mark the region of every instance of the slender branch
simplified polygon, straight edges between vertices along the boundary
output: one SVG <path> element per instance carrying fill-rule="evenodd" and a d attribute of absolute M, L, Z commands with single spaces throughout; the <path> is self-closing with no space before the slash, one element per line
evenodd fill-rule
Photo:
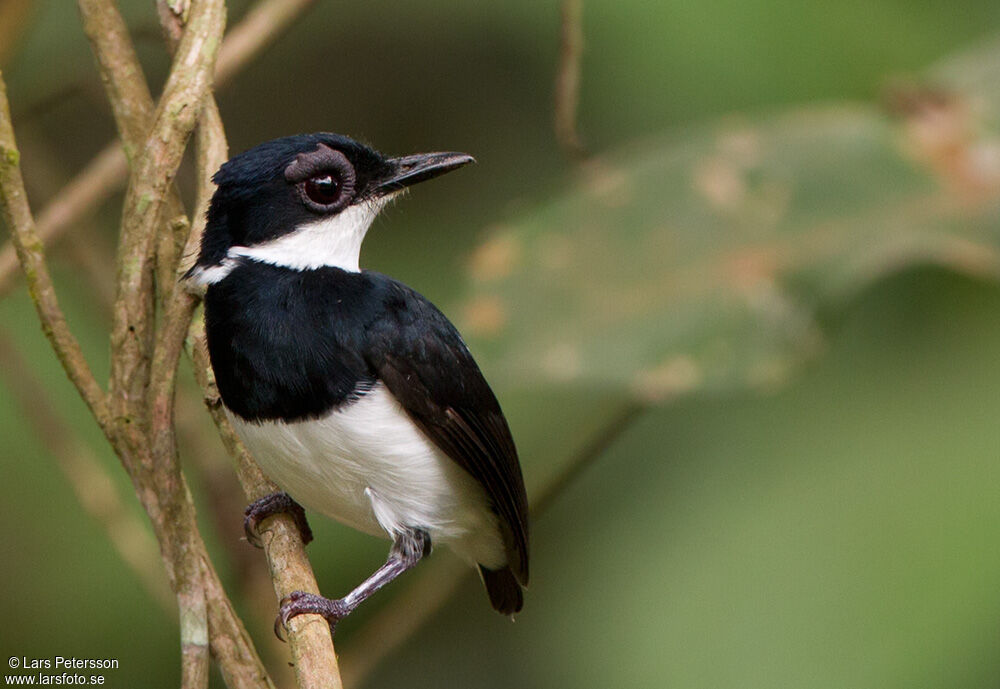
<path fill-rule="evenodd" d="M 128 174 L 128 161 L 119 141 L 115 140 L 109 143 L 40 213 L 37 222 L 37 231 L 44 243 L 51 248 L 76 219 L 91 212 L 123 184 Z M 306 10 L 317 0 L 260 0 L 229 33 L 221 46 L 216 64 L 215 89 L 226 83 L 271 44 Z M 17 275 L 16 255 L 12 246 L 8 243 L 0 251 L 0 297 L 13 289 Z M 167 218 L 176 216 L 168 211 Z M 148 113 L 152 113 L 151 101 Z"/>
<path fill-rule="evenodd" d="M 274 685 L 255 650 L 253 642 L 227 596 L 215 570 L 209 561 L 206 552 L 202 550 L 205 592 L 208 609 L 209 637 L 212 656 L 216 659 L 228 689 L 274 689 Z"/>
<path fill-rule="evenodd" d="M 154 113 L 154 103 L 140 64 L 135 53 L 127 27 L 116 6 L 106 0 L 78 0 L 84 31 L 92 47 L 112 110 L 121 141 L 128 159 L 133 159 L 137 151 L 144 145 Z M 160 284 L 169 283 L 177 251 L 168 232 L 158 234 L 157 255 L 158 264 L 157 279 Z M 184 207 L 179 194 L 175 190 L 166 197 L 162 216 L 169 221 L 184 214 Z"/>
<path fill-rule="evenodd" d="M 27 198 L 19 163 L 20 156 L 14 135 L 5 83 L 0 71 L 0 196 L 4 218 L 10 229 L 11 237 L 27 279 L 29 291 L 39 316 L 43 329 L 64 369 L 102 428 L 109 429 L 110 417 L 106 395 L 92 374 L 78 342 L 70 330 L 60 307 L 45 260 L 44 246 L 38 236 Z"/>
<path fill-rule="evenodd" d="M 177 368 L 193 313 L 198 301 L 196 296 L 185 291 L 179 281 L 178 266 L 175 260 L 164 266 L 172 279 L 160 282 L 161 290 L 165 291 L 163 313 L 153 349 L 148 396 L 152 415 L 151 433 L 154 453 L 175 453 L 175 433 L 174 400 Z M 206 214 L 214 188 L 211 177 L 228 157 L 228 148 L 222 122 L 214 98 L 209 94 L 205 99 L 196 136 L 196 168 L 198 187 L 193 225 L 184 222 L 176 239 L 184 246 L 182 256 L 196 253 L 206 221 Z M 179 49 L 178 37 L 183 35 L 184 27 L 169 5 L 161 0 L 157 5 L 171 52 Z M 174 244 L 176 238 L 168 236 L 168 240 Z"/>
<path fill-rule="evenodd" d="M 429 561 L 420 578 L 398 596 L 393 605 L 384 608 L 367 620 L 364 626 L 351 638 L 351 642 L 341 654 L 346 682 L 349 686 L 360 686 L 385 657 L 397 649 L 414 634 L 446 603 L 469 574 L 469 568 L 464 564 L 452 558 Z M 642 414 L 649 407 L 638 401 L 631 400 L 625 403 L 597 433 L 587 440 L 586 444 L 540 487 L 531 492 L 531 514 L 534 522 L 547 511 L 571 484 L 601 457 Z"/>
<path fill-rule="evenodd" d="M 579 101 L 581 62 L 583 48 L 582 13 L 582 0 L 562 0 L 559 61 L 555 84 L 555 117 L 554 124 L 556 140 L 570 157 L 579 158 L 586 154 L 580 139 L 577 125 L 577 112 Z"/>

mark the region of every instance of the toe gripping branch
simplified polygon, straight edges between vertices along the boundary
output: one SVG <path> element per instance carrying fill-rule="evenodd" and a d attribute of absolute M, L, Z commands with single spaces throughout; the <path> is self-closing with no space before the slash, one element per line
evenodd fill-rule
<path fill-rule="evenodd" d="M 332 635 L 335 631 L 337 622 L 348 615 L 370 596 L 404 572 L 412 568 L 425 556 L 431 552 L 431 540 L 429 534 L 421 529 L 408 529 L 396 535 L 386 563 L 368 578 L 342 599 L 330 599 L 302 591 L 294 591 L 282 600 L 278 616 L 274 625 L 274 630 L 277 637 L 283 641 L 282 629 L 287 629 L 288 621 L 301 614 L 318 614 L 324 617 L 330 625 Z"/>
<path fill-rule="evenodd" d="M 260 537 L 259 527 L 262 521 L 275 514 L 286 513 L 292 516 L 300 534 L 303 544 L 307 544 L 313 540 L 313 535 L 305 515 L 304 509 L 285 492 L 277 492 L 266 496 L 250 504 L 245 510 L 244 523 L 244 531 L 248 542 L 259 548 L 263 547 Z"/>

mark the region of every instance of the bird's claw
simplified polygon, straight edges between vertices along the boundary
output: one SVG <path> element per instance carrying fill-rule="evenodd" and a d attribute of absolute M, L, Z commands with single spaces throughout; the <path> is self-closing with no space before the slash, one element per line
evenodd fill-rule
<path fill-rule="evenodd" d="M 282 513 L 287 513 L 291 515 L 299 531 L 303 544 L 307 544 L 313 540 L 313 535 L 305 515 L 304 509 L 285 492 L 277 492 L 266 496 L 252 503 L 246 508 L 243 527 L 247 541 L 259 548 L 263 547 L 260 537 L 259 526 L 263 520 L 275 514 Z"/>
<path fill-rule="evenodd" d="M 279 640 L 285 641 L 282 632 L 288 628 L 288 623 L 292 618 L 302 614 L 318 614 L 326 619 L 330 627 L 332 637 L 335 632 L 337 622 L 347 616 L 352 611 L 342 600 L 328 599 L 322 596 L 302 591 L 295 591 L 282 599 L 279 611 L 274 624 L 274 632 Z"/>

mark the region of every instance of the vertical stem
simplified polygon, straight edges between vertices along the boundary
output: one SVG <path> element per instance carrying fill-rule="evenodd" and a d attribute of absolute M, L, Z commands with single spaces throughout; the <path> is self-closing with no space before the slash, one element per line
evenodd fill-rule
<path fill-rule="evenodd" d="M 554 124 L 556 139 L 565 152 L 572 157 L 581 158 L 585 152 L 579 136 L 577 124 L 577 112 L 579 101 L 581 62 L 584 41 L 582 27 L 582 0 L 563 0 L 561 7 L 561 21 L 559 63 L 556 76 L 554 97 L 555 103 L 555 117 Z"/>

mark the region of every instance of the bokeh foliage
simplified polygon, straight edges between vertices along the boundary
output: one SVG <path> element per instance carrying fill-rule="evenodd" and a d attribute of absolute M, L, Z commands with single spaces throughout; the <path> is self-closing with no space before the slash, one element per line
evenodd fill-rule
<path fill-rule="evenodd" d="M 234 150 L 291 131 L 331 128 L 367 138 L 386 150 L 463 149 L 478 155 L 480 167 L 419 190 L 388 213 L 366 244 L 365 264 L 403 278 L 439 302 L 465 328 L 512 421 L 532 488 L 559 469 L 627 399 L 662 403 L 643 416 L 536 525 L 534 580 L 525 611 L 513 627 L 492 615 L 473 579 L 433 624 L 374 674 L 371 686 L 868 686 L 987 687 L 1000 682 L 995 646 L 1000 561 L 996 541 L 1000 402 L 997 178 L 1000 54 L 995 42 L 958 50 L 1000 27 L 994 3 L 809 3 L 767 2 L 587 3 L 582 129 L 599 155 L 580 170 L 561 159 L 548 128 L 557 8 L 523 0 L 489 6 L 438 0 L 426 4 L 378 6 L 324 3 L 219 99 Z M 112 686 L 176 685 L 176 632 L 81 511 L 54 462 L 30 436 L 10 396 L 0 395 L 4 516 L 0 647 L 12 654 L 114 656 L 123 661 Z M 9 67 L 12 99 L 22 105 L 20 128 L 66 177 L 113 133 L 74 13 L 52 0 L 37 3 L 36 23 Z M 55 397 L 54 409 L 105 451 L 42 340 L 25 297 L 20 293 L 0 303 L 0 317 Z M 320 521 L 311 554 L 328 595 L 348 589 L 384 557 L 384 544 Z M 79 284 L 82 268 L 68 252 L 56 255 L 68 312 L 98 370 L 105 366 L 102 310 Z M 154 34 L 140 48 L 154 82 L 166 64 L 145 2 L 124 2 L 137 31 Z M 206 487 L 196 484 L 208 533 L 224 563 L 226 534 L 214 534 Z M 112 242 L 116 203 L 97 220 L 96 244 Z M 948 50 L 958 55 L 887 88 L 888 78 L 922 68 Z M 337 638 L 345 649 L 370 610 L 344 623 Z M 36 168 L 36 208 L 47 193 Z M 390 590 L 371 609 L 393 604 Z"/>

